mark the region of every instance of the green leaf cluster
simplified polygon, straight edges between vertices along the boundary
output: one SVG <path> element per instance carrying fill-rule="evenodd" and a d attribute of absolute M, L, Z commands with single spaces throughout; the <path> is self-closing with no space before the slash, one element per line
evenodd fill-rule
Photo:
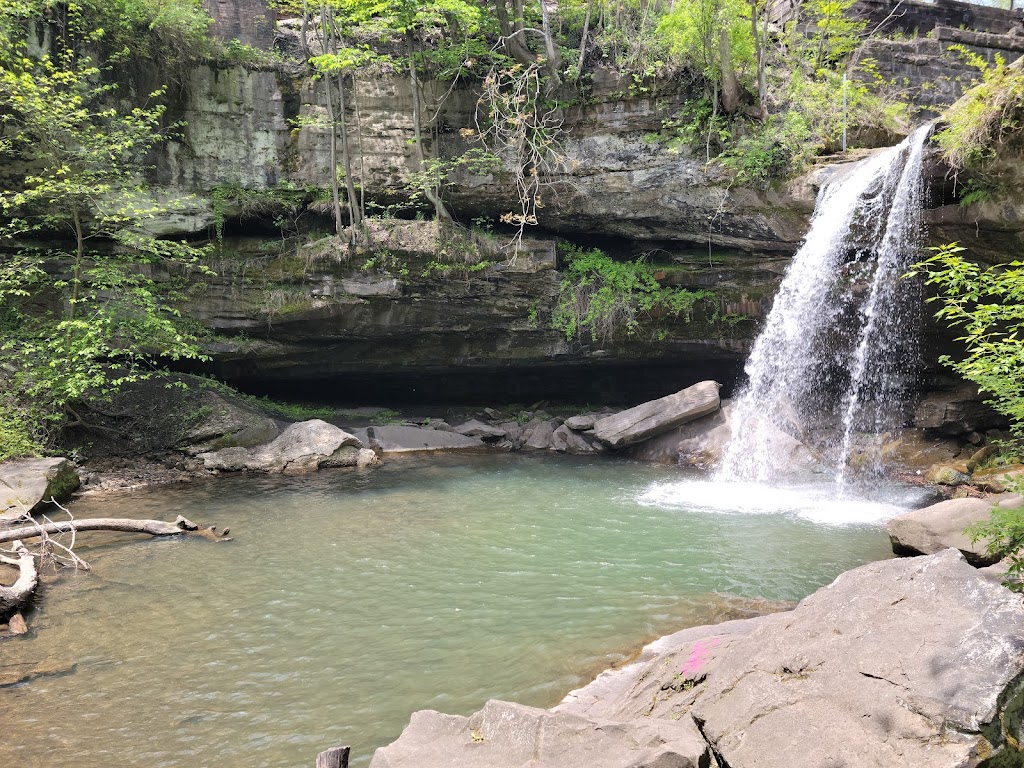
<path fill-rule="evenodd" d="M 553 327 L 562 332 L 570 342 L 588 337 L 595 342 L 609 342 L 620 336 L 635 336 L 640 332 L 643 321 L 658 315 L 689 321 L 698 302 L 715 298 L 712 292 L 662 287 L 654 277 L 654 270 L 641 258 L 631 261 L 616 261 L 598 249 L 585 250 L 565 245 L 561 251 L 566 262 L 559 290 L 559 299 L 552 316 Z"/>
<path fill-rule="evenodd" d="M 962 357 L 943 356 L 940 360 L 968 380 L 973 382 L 987 395 L 992 406 L 1010 419 L 1013 430 L 1019 436 L 1024 436 L 1024 261 L 1017 260 L 991 267 L 984 267 L 963 257 L 964 248 L 954 242 L 934 249 L 931 256 L 915 265 L 910 274 L 923 276 L 927 285 L 935 287 L 939 294 L 929 300 L 941 305 L 935 317 L 963 333 L 957 339 L 964 344 L 966 354 Z"/>

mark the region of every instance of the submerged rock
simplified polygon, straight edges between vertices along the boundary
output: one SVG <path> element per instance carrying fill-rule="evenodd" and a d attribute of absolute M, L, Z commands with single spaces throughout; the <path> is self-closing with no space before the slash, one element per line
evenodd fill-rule
<path fill-rule="evenodd" d="M 493 701 L 471 719 L 420 711 L 396 742 L 377 751 L 371 768 L 466 766 L 652 766 L 727 765 L 731 768 L 820 768 L 824 766 L 930 768 L 963 768 L 995 752 L 1010 735 L 1000 733 L 1001 697 L 1024 671 L 1024 609 L 1018 596 L 988 580 L 952 549 L 930 556 L 873 563 L 845 573 L 788 612 L 681 631 L 649 645 L 634 664 L 604 674 L 548 712 Z M 1004 721 L 1017 730 L 1018 714 L 1010 711 Z"/>
<path fill-rule="evenodd" d="M 290 425 L 272 442 L 254 449 L 234 447 L 199 455 L 207 469 L 235 471 L 246 470 L 274 473 L 299 474 L 315 471 L 321 467 L 368 466 L 373 464 L 363 452 L 363 445 L 357 437 L 321 420 L 315 419 Z"/>
<path fill-rule="evenodd" d="M 594 438 L 614 448 L 619 448 L 635 444 L 668 431 L 680 425 L 718 410 L 720 406 L 719 391 L 720 385 L 713 381 L 704 381 L 673 394 L 637 406 L 599 420 L 594 424 Z"/>
<path fill-rule="evenodd" d="M 14 520 L 52 500 L 59 502 L 67 500 L 80 484 L 80 478 L 74 465 L 66 458 L 43 458 L 13 461 L 0 464 L 0 521 Z"/>
<path fill-rule="evenodd" d="M 965 532 L 967 526 L 988 521 L 994 505 L 990 500 L 974 498 L 961 498 L 948 500 L 899 515 L 888 522 L 886 527 L 895 554 L 933 554 L 949 548 L 958 549 L 971 564 L 978 566 L 988 566 L 999 560 L 999 555 L 993 556 L 986 551 L 986 541 L 972 542 Z"/>

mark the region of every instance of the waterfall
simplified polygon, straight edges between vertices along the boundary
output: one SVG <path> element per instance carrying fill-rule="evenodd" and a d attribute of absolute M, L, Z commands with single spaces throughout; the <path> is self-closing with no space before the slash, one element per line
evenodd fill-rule
<path fill-rule="evenodd" d="M 919 129 L 902 143 L 859 163 L 821 188 L 809 231 L 785 275 L 772 308 L 746 364 L 747 383 L 736 397 L 731 418 L 731 439 L 717 476 L 722 480 L 767 482 L 786 472 L 801 442 L 835 468 L 837 481 L 845 482 L 850 460 L 861 434 L 876 434 L 903 422 L 912 392 L 918 359 L 917 340 L 921 299 L 919 283 L 899 278 L 919 256 L 923 226 L 921 212 L 923 147 L 931 131 L 930 124 Z M 872 460 L 861 461 L 862 469 L 878 468 Z"/>

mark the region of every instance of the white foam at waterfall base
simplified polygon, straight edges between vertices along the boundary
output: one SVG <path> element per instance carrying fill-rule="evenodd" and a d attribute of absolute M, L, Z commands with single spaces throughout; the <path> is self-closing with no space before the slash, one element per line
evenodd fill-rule
<path fill-rule="evenodd" d="M 639 504 L 660 508 L 724 514 L 772 514 L 796 517 L 820 524 L 835 526 L 880 524 L 896 515 L 921 505 L 923 492 L 919 489 L 895 487 L 877 490 L 878 497 L 869 499 L 838 495 L 834 483 L 770 486 L 754 482 L 735 482 L 685 480 L 673 482 L 655 482 L 636 497 Z"/>

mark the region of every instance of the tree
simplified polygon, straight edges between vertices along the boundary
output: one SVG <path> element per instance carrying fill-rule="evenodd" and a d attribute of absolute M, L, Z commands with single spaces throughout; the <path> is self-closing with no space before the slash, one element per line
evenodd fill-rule
<path fill-rule="evenodd" d="M 145 106 L 129 107 L 119 100 L 118 86 L 103 79 L 119 55 L 98 66 L 87 51 L 101 49 L 105 33 L 75 4 L 63 9 L 62 28 L 53 52 L 32 57 L 25 46 L 26 30 L 18 22 L 45 20 L 32 3 L 4 8 L 2 27 L 22 32 L 0 40 L 0 165 L 22 170 L 0 187 L 0 247 L 9 252 L 0 268 L 0 316 L 5 332 L 0 351 L 6 365 L 6 401 L 0 407 L 10 409 L 19 402 L 32 413 L 23 423 L 38 434 L 50 427 L 85 423 L 75 405 L 87 397 L 105 394 L 123 383 L 146 375 L 156 360 L 199 357 L 195 338 L 182 330 L 171 303 L 173 276 L 196 267 L 203 252 L 185 243 L 159 240 L 145 233 L 146 223 L 162 212 L 147 193 L 143 177 L 144 157 L 170 134 L 163 125 L 162 88 L 150 94 Z M 42 244 L 39 237 L 60 238 L 70 246 Z"/>

